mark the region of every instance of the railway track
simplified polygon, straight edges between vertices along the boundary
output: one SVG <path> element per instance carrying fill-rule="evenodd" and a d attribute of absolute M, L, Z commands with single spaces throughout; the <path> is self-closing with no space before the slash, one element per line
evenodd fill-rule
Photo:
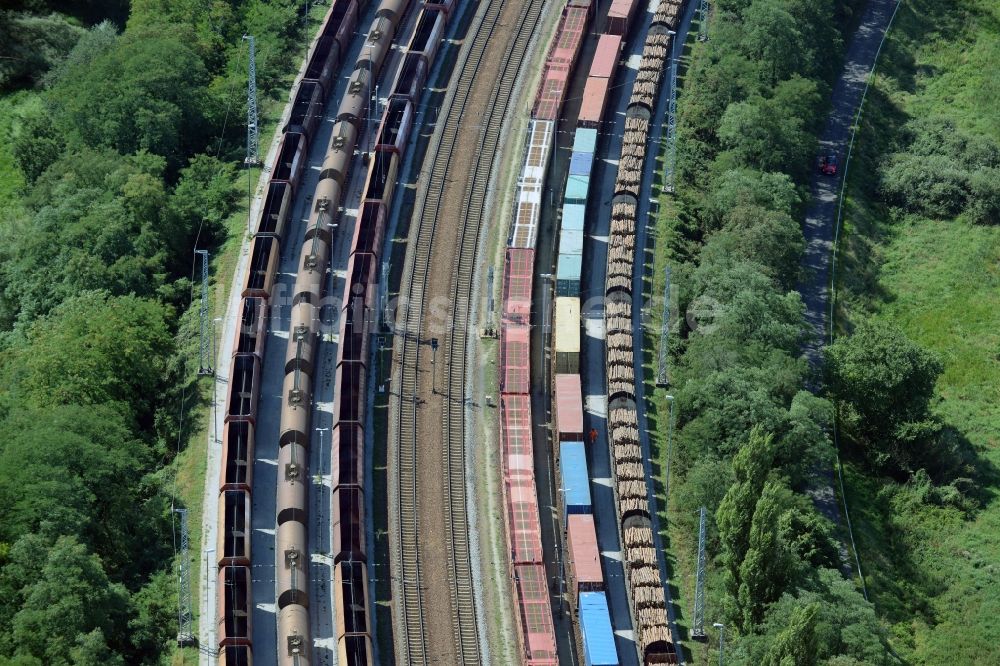
<path fill-rule="evenodd" d="M 448 560 L 447 564 L 456 663 L 473 664 L 481 663 L 480 632 L 477 621 L 472 571 L 466 485 L 466 462 L 465 393 L 469 335 L 469 308 L 473 292 L 473 275 L 494 157 L 513 90 L 535 26 L 540 16 L 543 0 L 530 0 L 519 14 L 512 44 L 505 54 L 500 77 L 487 104 L 475 154 L 470 186 L 465 193 L 460 216 L 445 221 L 460 225 L 453 260 L 451 299 L 449 310 L 450 329 L 444 344 L 446 381 L 443 390 L 441 453 L 443 459 Z M 398 510 L 396 548 L 402 586 L 402 645 L 406 664 L 429 663 L 426 611 L 421 576 L 417 473 L 418 459 L 419 352 L 422 344 L 423 316 L 434 241 L 437 231 L 461 125 L 476 76 L 494 32 L 503 27 L 499 20 L 507 0 L 491 0 L 473 30 L 474 41 L 462 60 L 454 95 L 447 100 L 441 116 L 445 119 L 439 142 L 430 149 L 432 165 L 424 198 L 419 200 L 414 212 L 417 229 L 411 245 L 412 262 L 406 294 L 406 311 L 399 362 L 401 370 L 398 396 L 398 427 L 396 433 Z"/>

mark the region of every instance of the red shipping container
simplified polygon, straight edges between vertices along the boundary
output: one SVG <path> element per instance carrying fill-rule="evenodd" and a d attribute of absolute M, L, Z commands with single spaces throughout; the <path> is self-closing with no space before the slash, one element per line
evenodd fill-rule
<path fill-rule="evenodd" d="M 558 441 L 583 441 L 583 412 L 581 380 L 579 374 L 556 374 L 555 379 L 556 405 L 555 418 Z"/>
<path fill-rule="evenodd" d="M 598 41 L 590 72 L 590 76 L 612 78 L 619 60 L 622 38 L 620 35 L 607 34 L 602 34 Z"/>
<path fill-rule="evenodd" d="M 584 91 L 578 119 L 579 124 L 584 127 L 597 127 L 601 121 L 606 103 L 610 78 L 590 76 L 587 80 Z"/>
<path fill-rule="evenodd" d="M 604 584 L 593 514 L 570 514 L 567 521 L 567 545 L 572 574 L 572 580 L 575 587 L 573 594 L 574 600 L 577 600 L 579 592 L 600 591 L 604 589 Z"/>
<path fill-rule="evenodd" d="M 606 31 L 613 34 L 623 36 L 628 32 L 633 15 L 637 4 L 637 0 L 613 0 L 608 12 L 607 26 Z"/>

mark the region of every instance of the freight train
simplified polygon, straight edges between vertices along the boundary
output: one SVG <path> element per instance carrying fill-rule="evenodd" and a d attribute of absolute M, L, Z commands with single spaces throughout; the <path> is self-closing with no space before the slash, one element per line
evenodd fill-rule
<path fill-rule="evenodd" d="M 563 9 L 552 45 L 547 55 L 531 116 L 517 190 L 512 223 L 505 256 L 500 333 L 500 437 L 505 517 L 508 539 L 510 583 L 517 620 L 520 661 L 531 666 L 555 665 L 559 661 L 540 533 L 540 517 L 534 471 L 530 377 L 530 322 L 535 250 L 545 176 L 552 153 L 557 123 L 571 72 L 576 62 L 592 12 L 591 0 L 571 0 Z"/>
<path fill-rule="evenodd" d="M 221 665 L 252 665 L 250 574 L 250 501 L 255 429 L 266 324 L 279 257 L 309 143 L 322 119 L 324 105 L 367 0 L 334 0 L 308 58 L 305 73 L 296 91 L 251 246 L 250 262 L 242 290 L 241 319 L 234 348 L 226 409 L 218 534 L 218 646 Z M 383 0 L 380 4 L 338 109 L 302 243 L 293 296 L 280 419 L 275 557 L 278 618 L 278 664 L 308 666 L 312 658 L 309 631 L 307 504 L 309 426 L 320 319 L 319 309 L 329 263 L 333 227 L 358 137 L 364 126 L 373 81 L 377 76 L 410 0 Z M 406 139 L 413 108 L 442 35 L 452 2 L 425 5 L 378 134 L 379 138 L 365 188 L 365 200 L 352 243 L 347 293 L 356 297 L 344 301 L 337 364 L 336 420 L 333 447 L 333 547 L 338 650 L 341 664 L 372 664 L 363 515 L 363 388 L 368 324 L 351 314 L 371 299 L 375 265 L 384 230 L 385 207 L 395 182 L 395 168 Z"/>
<path fill-rule="evenodd" d="M 682 5 L 680 0 L 663 0 L 655 12 L 645 40 L 642 58 L 626 113 L 622 153 L 615 184 L 608 249 L 605 301 L 608 430 L 613 466 L 614 487 L 632 616 L 642 661 L 646 664 L 676 662 L 676 647 L 670 631 L 664 590 L 653 538 L 644 462 L 639 438 L 635 396 L 634 354 L 632 330 L 632 284 L 635 256 L 635 218 L 647 144 L 650 119 Z M 577 234 L 581 234 L 594 142 L 591 128 L 599 127 L 608 92 L 622 38 L 627 35 L 637 3 L 631 0 L 615 0 L 609 12 L 606 34 L 602 35 L 586 85 L 576 132 L 564 201 L 557 270 L 555 371 L 575 373 L 580 327 L 578 294 L 580 282 Z M 595 660 L 601 650 L 611 659 L 605 634 L 607 606 L 599 591 L 583 591 L 577 580 L 576 595 L 586 658 Z M 573 540 L 582 539 L 578 525 Z M 557 384 L 557 405 L 568 399 L 559 396 Z M 581 559 L 571 553 L 571 560 Z"/>
<path fill-rule="evenodd" d="M 663 0 L 654 14 L 627 114 L 625 145 L 615 186 L 606 289 L 607 354 L 609 414 L 608 429 L 613 465 L 616 502 L 632 616 L 642 663 L 676 663 L 676 649 L 669 629 L 663 586 L 654 548 L 635 407 L 633 342 L 631 332 L 631 285 L 635 246 L 635 213 L 649 122 L 682 0 Z M 533 478 L 514 487 L 510 480 L 531 474 L 529 334 L 534 255 L 543 186 L 562 103 L 590 14 L 588 0 L 571 0 L 564 10 L 535 101 L 505 260 L 500 355 L 501 437 L 515 599 L 519 612 L 524 662 L 547 663 L 551 626 L 549 612 L 538 614 L 546 595 L 544 590 L 524 583 L 536 562 L 522 559 L 537 549 L 516 547 L 537 542 L 538 510 Z M 571 594 L 579 615 L 585 659 L 599 663 L 617 663 L 592 517 L 588 516 L 589 494 L 577 489 L 588 485 L 582 428 L 582 399 L 579 394 L 580 282 L 585 207 L 597 137 L 623 39 L 630 30 L 639 0 L 613 0 L 589 75 L 577 124 L 563 208 L 557 265 L 553 364 L 556 375 L 556 437 L 560 444 L 560 473 L 566 529 Z"/>
<path fill-rule="evenodd" d="M 601 666 L 617 666 L 620 662 L 616 647 L 602 569 L 590 496 L 590 475 L 588 469 L 586 443 L 597 445 L 596 431 L 585 433 L 581 379 L 578 360 L 581 343 L 581 281 L 586 207 L 599 130 L 620 59 L 623 39 L 627 35 L 638 0 L 618 0 L 610 7 L 605 33 L 600 34 L 587 77 L 576 123 L 559 224 L 556 274 L 554 410 L 555 438 L 558 442 L 558 485 L 565 490 L 561 496 L 565 546 L 565 558 L 570 600 L 579 627 L 580 645 L 585 663 Z"/>
<path fill-rule="evenodd" d="M 671 49 L 673 32 L 677 26 L 684 0 L 663 0 L 655 12 L 646 36 L 641 60 L 626 113 L 622 152 L 617 171 L 612 205 L 605 289 L 606 366 L 607 370 L 608 431 L 613 463 L 614 491 L 618 507 L 625 568 L 638 644 L 644 663 L 675 663 L 677 659 L 675 642 L 671 633 L 665 593 L 654 540 L 649 501 L 649 480 L 646 475 L 639 434 L 635 395 L 635 351 L 633 345 L 632 279 L 635 268 L 636 214 L 649 135 L 650 120 Z"/>
<path fill-rule="evenodd" d="M 242 287 L 239 322 L 230 369 L 223 436 L 216 551 L 218 556 L 217 610 L 219 663 L 228 666 L 250 666 L 252 662 L 250 516 L 256 420 L 269 305 L 280 253 L 308 145 L 322 117 L 324 102 L 331 92 L 341 57 L 352 39 L 359 6 L 357 0 L 335 0 L 326 15 L 307 59 L 306 69 L 297 89 L 253 237 L 248 268 Z M 308 664 L 307 632 L 302 632 L 296 647 Z M 303 545 L 297 552 L 304 552 L 304 515 L 299 517 L 299 538 L 292 540 Z M 306 574 L 303 569 L 299 578 L 304 581 Z"/>

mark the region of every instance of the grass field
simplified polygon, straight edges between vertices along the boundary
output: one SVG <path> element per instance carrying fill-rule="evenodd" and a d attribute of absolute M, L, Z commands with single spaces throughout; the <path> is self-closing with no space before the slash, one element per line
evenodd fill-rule
<path fill-rule="evenodd" d="M 859 159 L 852 163 L 839 276 L 838 328 L 842 333 L 866 317 L 891 320 L 920 344 L 938 353 L 944 364 L 933 407 L 959 446 L 974 453 L 961 475 L 972 479 L 978 506 L 967 512 L 936 500 L 926 485 L 914 481 L 906 485 L 867 477 L 849 465 L 846 481 L 861 559 L 874 603 L 888 630 L 894 648 L 906 663 L 1000 664 L 1000 496 L 1000 248 L 1000 226 L 976 226 L 964 219 L 936 220 L 892 214 L 869 189 L 880 152 L 890 151 L 899 126 L 910 118 L 949 118 L 960 130 L 1000 140 L 1000 72 L 1000 5 L 989 0 L 963 0 L 949 4 L 918 0 L 903 4 L 887 45 L 858 140 Z"/>

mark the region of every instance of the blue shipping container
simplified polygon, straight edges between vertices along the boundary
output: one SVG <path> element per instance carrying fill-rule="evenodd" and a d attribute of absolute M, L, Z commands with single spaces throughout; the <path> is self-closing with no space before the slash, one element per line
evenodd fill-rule
<path fill-rule="evenodd" d="M 584 592 L 579 595 L 579 619 L 584 647 L 585 665 L 590 666 L 617 666 L 619 662 L 617 655 L 606 596 L 604 592 Z"/>
<path fill-rule="evenodd" d="M 557 265 L 557 296 L 567 296 L 574 297 L 580 295 L 580 285 L 582 262 L 582 255 L 559 255 Z"/>
<path fill-rule="evenodd" d="M 562 442 L 560 446 L 560 465 L 565 507 L 565 514 L 587 514 L 592 513 L 592 507 L 589 483 L 589 475 L 583 442 Z"/>
<path fill-rule="evenodd" d="M 589 187 L 589 176 L 581 175 L 569 175 L 567 182 L 565 197 L 566 203 L 570 203 L 585 204 Z"/>
<path fill-rule="evenodd" d="M 562 211 L 561 229 L 566 230 L 578 230 L 582 231 L 584 227 L 586 206 L 580 204 L 564 204 Z"/>
<path fill-rule="evenodd" d="M 564 230 L 560 233 L 559 254 L 564 255 L 582 255 L 584 239 L 584 233 L 580 230 Z"/>
<path fill-rule="evenodd" d="M 569 175 L 590 175 L 594 157 L 593 153 L 587 152 L 578 152 L 574 151 L 571 156 Z"/>
<path fill-rule="evenodd" d="M 593 128 L 580 128 L 575 131 L 573 150 L 575 152 L 585 152 L 594 153 L 596 150 L 597 134 L 597 130 Z"/>

